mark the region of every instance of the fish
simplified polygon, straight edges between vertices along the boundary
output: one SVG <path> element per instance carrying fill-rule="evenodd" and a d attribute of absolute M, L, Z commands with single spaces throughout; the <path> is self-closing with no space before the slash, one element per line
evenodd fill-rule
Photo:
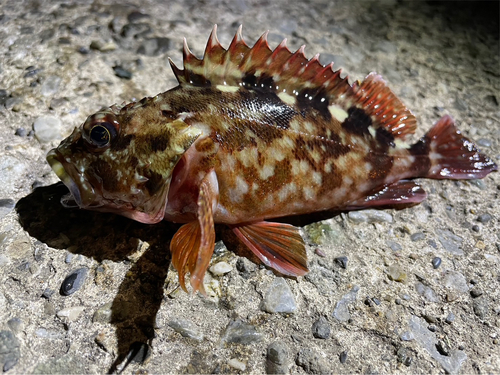
<path fill-rule="evenodd" d="M 269 47 L 266 31 L 251 48 L 244 42 L 241 25 L 226 50 L 220 43 L 214 25 L 201 60 L 192 54 L 184 38 L 183 70 L 168 60 L 179 85 L 163 93 L 127 104 L 114 104 L 93 114 L 47 155 L 47 162 L 71 192 L 60 201 L 66 206 L 119 214 L 142 223 L 154 224 L 164 220 L 182 224 L 170 242 L 172 264 L 178 272 L 179 284 L 185 291 L 187 274 L 193 292 L 205 293 L 203 280 L 214 250 L 216 224 L 226 224 L 241 242 L 266 266 L 286 276 L 297 277 L 308 273 L 306 247 L 298 227 L 271 219 L 331 210 L 338 211 L 390 206 L 401 207 L 422 202 L 427 195 L 415 178 L 448 179 L 481 179 L 499 167 L 457 129 L 451 116 L 443 116 L 417 143 L 409 144 L 406 139 L 417 130 L 416 118 L 390 89 L 380 75 L 371 72 L 364 80 L 351 83 L 329 64 L 321 65 L 318 54 L 308 60 L 303 46 L 291 53 L 284 39 L 274 50 Z"/>

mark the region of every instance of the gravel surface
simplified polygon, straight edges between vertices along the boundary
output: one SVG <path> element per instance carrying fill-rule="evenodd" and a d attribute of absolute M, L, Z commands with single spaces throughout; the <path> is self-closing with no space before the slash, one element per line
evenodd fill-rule
<path fill-rule="evenodd" d="M 241 23 L 245 40 L 251 45 L 266 29 L 273 48 L 285 37 L 292 51 L 305 43 L 308 57 L 320 52 L 323 64 L 332 61 L 355 81 L 376 70 L 417 116 L 420 126 L 415 137 L 422 135 L 442 114 L 452 114 L 464 134 L 476 140 L 484 152 L 500 163 L 500 82 L 498 2 L 339 2 L 335 1 L 263 2 L 241 0 L 221 2 L 163 1 L 4 1 L 0 2 L 0 270 L 0 368 L 6 373 L 100 373 L 122 371 L 129 373 L 443 373 L 500 373 L 500 172 L 477 181 L 420 180 L 429 197 L 422 204 L 401 210 L 369 210 L 334 216 L 314 215 L 302 225 L 307 245 L 310 274 L 296 279 L 283 278 L 241 256 L 226 228 L 218 228 L 218 244 L 205 281 L 208 297 L 182 293 L 169 260 L 168 244 L 177 226 L 166 222 L 149 226 L 118 216 L 63 208 L 59 199 L 67 192 L 45 161 L 45 153 L 100 107 L 162 93 L 176 84 L 166 57 L 180 65 L 183 37 L 187 37 L 191 50 L 200 57 L 213 24 L 217 23 L 220 42 L 226 47 Z"/>

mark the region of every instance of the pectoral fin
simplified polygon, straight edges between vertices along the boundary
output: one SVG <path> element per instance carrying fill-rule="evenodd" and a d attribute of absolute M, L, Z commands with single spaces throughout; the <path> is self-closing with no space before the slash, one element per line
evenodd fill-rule
<path fill-rule="evenodd" d="M 265 265 L 272 268 L 285 275 L 292 276 L 302 276 L 308 272 L 307 263 L 307 257 L 304 242 L 296 227 L 288 224 L 266 222 L 265 221 L 254 223 L 231 228 L 238 237 Z"/>
<path fill-rule="evenodd" d="M 208 176 L 201 182 L 197 204 L 198 205 L 197 214 L 197 220 L 186 224 L 181 227 L 174 236 L 171 242 L 170 247 L 172 258 L 172 263 L 179 273 L 179 281 L 182 288 L 187 292 L 185 284 L 185 276 L 188 271 L 190 274 L 190 283 L 194 292 L 199 291 L 203 294 L 206 294 L 203 286 L 203 279 L 214 250 L 215 239 L 215 235 L 213 215 L 213 205 L 216 198 L 216 191 L 211 185 Z"/>

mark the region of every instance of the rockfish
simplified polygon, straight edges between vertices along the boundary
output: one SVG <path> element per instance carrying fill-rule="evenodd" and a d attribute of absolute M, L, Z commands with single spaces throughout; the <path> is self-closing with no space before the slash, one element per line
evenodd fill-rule
<path fill-rule="evenodd" d="M 404 139 L 416 130 L 416 118 L 386 85 L 382 77 L 372 72 L 362 81 L 351 84 L 329 65 L 320 65 L 317 55 L 310 59 L 304 56 L 304 46 L 293 53 L 286 47 L 286 38 L 274 51 L 269 48 L 266 32 L 251 48 L 243 41 L 240 27 L 227 50 L 218 41 L 214 27 L 201 60 L 192 55 L 184 39 L 183 70 L 170 63 L 179 85 L 169 91 L 125 105 L 113 105 L 92 115 L 56 148 L 48 152 L 47 159 L 55 172 L 70 190 L 71 200 L 81 208 L 116 213 L 141 222 L 153 224 L 162 220 L 183 223 L 170 243 L 173 264 L 179 274 L 180 284 L 185 291 L 185 275 L 190 272 L 190 283 L 194 291 L 204 292 L 203 279 L 214 249 L 214 223 L 226 223 L 242 242 L 266 265 L 285 275 L 296 276 L 308 273 L 305 245 L 297 227 L 287 224 L 264 221 L 272 218 L 330 210 L 344 210 L 417 203 L 425 199 L 426 194 L 421 187 L 410 179 L 420 177 L 440 179 L 478 179 L 497 169 L 496 165 L 457 130 L 451 117 L 444 115 L 418 143 L 410 145 Z M 69 205 L 67 196 L 62 202 Z"/>

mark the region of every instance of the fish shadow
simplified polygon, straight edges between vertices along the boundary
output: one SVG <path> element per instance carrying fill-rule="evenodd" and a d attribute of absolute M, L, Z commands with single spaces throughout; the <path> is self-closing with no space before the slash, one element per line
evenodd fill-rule
<path fill-rule="evenodd" d="M 108 260 L 114 262 L 126 262 L 132 264 L 112 301 L 110 323 L 116 327 L 117 345 L 117 357 L 108 372 L 112 373 L 122 371 L 130 361 L 141 362 L 150 355 L 149 345 L 154 335 L 155 319 L 164 295 L 164 285 L 170 264 L 169 242 L 179 226 L 165 221 L 154 225 L 142 224 L 118 215 L 75 209 L 69 209 L 62 206 L 60 202 L 62 196 L 68 193 L 68 189 L 61 183 L 35 189 L 31 194 L 19 200 L 16 207 L 21 225 L 31 236 L 53 248 L 62 250 L 92 258 L 99 262 Z M 105 275 L 101 282 L 106 283 L 106 263 L 95 270 L 96 284 L 99 271 Z M 146 251 L 139 251 L 141 247 L 147 247 Z M 66 298 L 58 295 L 54 298 Z"/>

